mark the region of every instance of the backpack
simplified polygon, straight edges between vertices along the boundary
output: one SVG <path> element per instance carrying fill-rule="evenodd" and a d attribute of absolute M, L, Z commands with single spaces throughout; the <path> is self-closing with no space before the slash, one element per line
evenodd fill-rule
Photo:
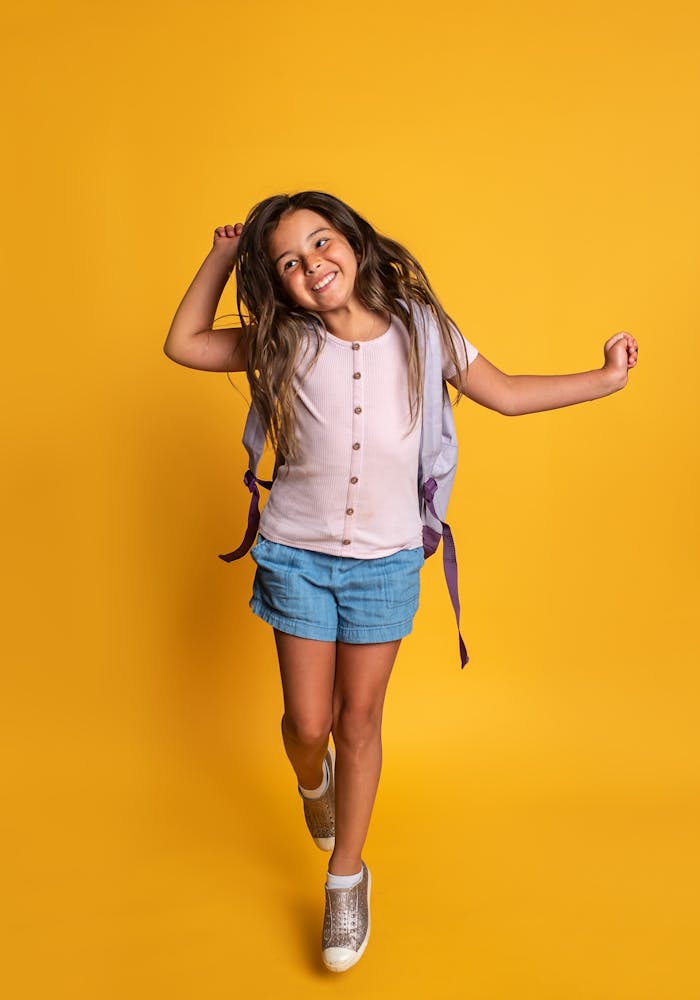
<path fill-rule="evenodd" d="M 448 391 L 442 376 L 442 345 L 439 327 L 429 307 L 413 302 L 411 306 L 423 347 L 424 381 L 420 453 L 417 488 L 420 502 L 424 553 L 426 558 L 435 553 L 442 538 L 444 573 L 457 624 L 461 668 L 470 660 L 459 628 L 460 612 L 456 550 L 451 530 L 445 519 L 456 472 L 458 450 L 455 423 Z M 243 444 L 249 456 L 249 464 L 243 480 L 251 495 L 247 528 L 243 541 L 235 551 L 218 556 L 227 563 L 240 558 L 250 550 L 256 538 L 260 516 L 259 506 L 260 500 L 259 485 L 270 490 L 274 479 L 270 481 L 257 479 L 257 470 L 265 444 L 265 432 L 255 409 L 251 405 L 244 429 Z"/>

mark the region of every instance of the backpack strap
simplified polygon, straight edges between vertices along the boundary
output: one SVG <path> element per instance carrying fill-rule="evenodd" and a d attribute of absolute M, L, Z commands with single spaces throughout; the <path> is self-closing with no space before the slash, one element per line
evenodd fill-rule
<path fill-rule="evenodd" d="M 442 528 L 442 536 L 437 531 L 427 525 L 423 525 L 424 551 L 427 557 L 435 552 L 442 537 L 443 543 L 443 567 L 448 590 L 455 615 L 458 633 L 460 659 L 462 669 L 470 661 L 460 629 L 460 605 L 458 587 L 458 570 L 455 545 L 451 529 L 446 522 L 440 521 Z M 426 505 L 436 519 L 440 520 L 435 510 L 433 501 L 437 488 L 437 482 L 431 477 L 424 485 L 423 492 Z"/>
<path fill-rule="evenodd" d="M 231 562 L 243 557 L 251 548 L 257 534 L 260 517 L 259 503 L 260 497 L 258 485 L 270 490 L 273 482 L 257 478 L 257 471 L 265 443 L 265 431 L 255 409 L 251 405 L 244 429 L 243 444 L 249 456 L 249 467 L 242 480 L 252 495 L 249 508 L 247 528 L 242 542 L 237 549 L 229 553 L 218 556 L 226 562 Z M 277 471 L 278 465 L 280 460 L 278 455 L 273 472 L 273 481 Z"/>
<path fill-rule="evenodd" d="M 423 333 L 424 386 L 419 476 L 419 493 L 422 508 L 424 551 L 426 558 L 435 553 L 443 539 L 443 565 L 445 578 L 457 625 L 460 660 L 462 668 L 470 661 L 460 629 L 460 605 L 458 587 L 458 573 L 455 542 L 450 528 L 445 519 L 457 465 L 457 436 L 450 400 L 442 374 L 442 343 L 439 328 L 428 307 L 419 307 L 415 314 Z"/>
<path fill-rule="evenodd" d="M 260 513 L 259 506 L 260 496 L 258 484 L 269 490 L 272 486 L 272 481 L 259 480 L 251 471 L 247 469 L 243 481 L 251 493 L 251 500 L 248 515 L 247 529 L 243 540 L 239 547 L 230 553 L 218 555 L 224 562 L 231 562 L 243 557 L 251 548 L 258 532 Z"/>

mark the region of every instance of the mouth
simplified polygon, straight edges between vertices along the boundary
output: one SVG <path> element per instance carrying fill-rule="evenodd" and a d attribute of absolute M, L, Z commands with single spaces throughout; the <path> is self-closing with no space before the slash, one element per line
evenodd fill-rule
<path fill-rule="evenodd" d="M 323 291 L 327 287 L 334 281 L 336 276 L 338 272 L 335 271 L 330 272 L 322 279 L 313 286 L 311 290 L 315 292 Z"/>

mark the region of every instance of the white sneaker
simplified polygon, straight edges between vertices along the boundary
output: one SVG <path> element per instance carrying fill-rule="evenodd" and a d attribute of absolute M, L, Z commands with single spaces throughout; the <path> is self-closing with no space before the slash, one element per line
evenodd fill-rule
<path fill-rule="evenodd" d="M 371 877 L 368 867 L 362 862 L 362 878 L 359 883 L 347 889 L 325 889 L 326 901 L 322 942 L 322 959 L 324 964 L 330 971 L 339 972 L 345 971 L 357 963 L 363 954 L 368 942 L 370 933 L 370 905 Z"/>
<path fill-rule="evenodd" d="M 335 842 L 334 782 L 334 772 L 335 754 L 329 743 L 325 758 L 329 771 L 329 783 L 325 793 L 318 798 L 311 799 L 304 797 L 298 785 L 299 794 L 302 798 L 304 806 L 304 814 L 307 826 L 316 844 L 321 850 L 330 851 L 334 850 Z"/>

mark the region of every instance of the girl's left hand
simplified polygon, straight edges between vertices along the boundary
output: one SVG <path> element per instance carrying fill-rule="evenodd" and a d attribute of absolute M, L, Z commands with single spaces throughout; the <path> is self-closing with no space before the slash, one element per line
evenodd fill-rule
<path fill-rule="evenodd" d="M 636 365 L 638 358 L 638 345 L 636 339 L 626 332 L 620 332 L 607 340 L 604 346 L 604 353 L 605 359 L 604 370 L 619 383 L 620 389 L 627 384 L 627 372 Z"/>

